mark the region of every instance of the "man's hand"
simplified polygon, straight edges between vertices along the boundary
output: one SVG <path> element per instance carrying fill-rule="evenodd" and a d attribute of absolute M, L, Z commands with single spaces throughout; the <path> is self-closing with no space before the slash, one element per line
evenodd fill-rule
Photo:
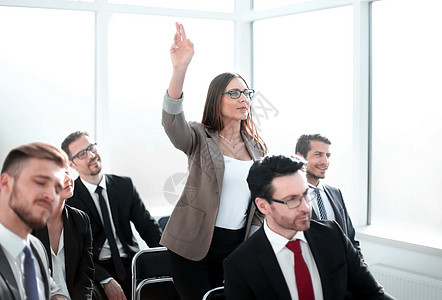
<path fill-rule="evenodd" d="M 126 300 L 125 294 L 124 293 L 121 287 L 118 283 L 118 282 L 113 279 L 111 279 L 108 283 L 104 284 L 103 288 L 106 295 L 109 300 Z"/>

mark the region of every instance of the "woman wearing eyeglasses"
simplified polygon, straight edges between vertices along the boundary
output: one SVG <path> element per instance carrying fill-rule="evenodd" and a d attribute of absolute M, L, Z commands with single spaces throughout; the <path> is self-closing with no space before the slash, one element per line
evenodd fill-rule
<path fill-rule="evenodd" d="M 223 285 L 223 272 L 222 261 L 248 236 L 252 225 L 261 226 L 262 216 L 258 214 L 250 200 L 250 194 L 246 180 L 248 171 L 254 160 L 266 154 L 267 148 L 253 123 L 251 110 L 253 92 L 242 77 L 235 73 L 223 73 L 214 78 L 209 87 L 201 122 L 186 122 L 183 111 L 183 95 L 182 91 L 185 75 L 194 53 L 193 44 L 187 38 L 182 24 L 177 23 L 173 44 L 170 50 L 173 67 L 173 74 L 163 103 L 162 124 L 173 145 L 188 156 L 188 178 L 182 194 L 167 224 L 160 243 L 169 249 L 174 281 L 181 299 L 201 299 L 205 292 L 212 288 Z"/>
<path fill-rule="evenodd" d="M 34 230 L 33 235 L 40 239 L 44 245 L 49 258 L 49 264 L 52 276 L 65 295 L 69 295 L 71 299 L 92 299 L 94 272 L 94 268 L 92 256 L 92 234 L 88 215 L 82 211 L 71 207 L 65 204 L 65 200 L 69 198 L 73 195 L 74 182 L 69 172 L 66 172 L 63 189 L 60 195 L 59 205 L 54 210 L 46 225 L 43 229 Z"/>

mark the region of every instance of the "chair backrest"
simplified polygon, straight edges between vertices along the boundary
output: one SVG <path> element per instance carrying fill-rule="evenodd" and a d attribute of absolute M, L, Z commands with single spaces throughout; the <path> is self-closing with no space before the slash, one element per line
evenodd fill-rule
<path fill-rule="evenodd" d="M 150 284 L 164 282 L 172 282 L 171 267 L 166 247 L 158 247 L 156 248 L 152 248 L 141 250 L 133 257 L 132 264 L 132 300 L 140 299 L 141 290 L 145 285 Z"/>
<path fill-rule="evenodd" d="M 225 299 L 224 292 L 224 288 L 223 286 L 221 287 L 217 287 L 206 292 L 202 299 L 205 300 L 223 300 Z"/>
<path fill-rule="evenodd" d="M 160 228 L 164 231 L 166 225 L 168 221 L 170 216 L 165 216 L 161 217 L 158 221 Z"/>

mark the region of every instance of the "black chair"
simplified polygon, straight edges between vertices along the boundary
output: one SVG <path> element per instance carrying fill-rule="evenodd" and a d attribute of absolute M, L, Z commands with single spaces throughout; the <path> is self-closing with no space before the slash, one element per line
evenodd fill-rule
<path fill-rule="evenodd" d="M 162 230 L 163 232 L 168 221 L 170 216 L 164 216 L 160 218 L 159 218 L 158 222 L 160 227 Z"/>
<path fill-rule="evenodd" d="M 208 291 L 203 297 L 202 299 L 205 300 L 225 300 L 224 292 L 224 288 L 223 286 L 221 287 L 217 287 Z"/>
<path fill-rule="evenodd" d="M 179 299 L 178 295 L 175 288 L 171 274 L 171 268 L 166 247 L 158 247 L 156 248 L 151 248 L 139 251 L 133 258 L 132 263 L 132 300 L 149 299 L 154 299 L 158 300 L 163 299 L 171 300 Z"/>

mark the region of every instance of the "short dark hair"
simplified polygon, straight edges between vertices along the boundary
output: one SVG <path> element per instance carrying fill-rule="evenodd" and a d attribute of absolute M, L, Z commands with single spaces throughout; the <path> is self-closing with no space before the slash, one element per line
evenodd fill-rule
<path fill-rule="evenodd" d="M 79 139 L 80 137 L 85 136 L 89 137 L 89 133 L 84 131 L 77 131 L 68 135 L 64 140 L 61 145 L 62 150 L 65 151 L 69 158 L 73 157 L 71 152 L 70 154 L 69 145 Z"/>
<path fill-rule="evenodd" d="M 59 166 L 63 168 L 67 168 L 68 162 L 67 156 L 64 152 L 57 148 L 49 144 L 45 143 L 36 142 L 20 146 L 11 150 L 4 161 L 1 173 L 6 173 L 17 179 L 19 176 L 23 167 L 28 160 L 32 158 L 42 159 L 49 160 L 55 162 Z"/>
<path fill-rule="evenodd" d="M 295 148 L 295 153 L 299 153 L 306 158 L 308 154 L 308 153 L 311 149 L 311 141 L 317 141 L 325 143 L 329 145 L 331 145 L 331 144 L 330 140 L 326 137 L 319 134 L 304 134 L 299 137 Z"/>
<path fill-rule="evenodd" d="M 297 155 L 293 156 L 277 155 L 273 155 L 269 156 L 266 156 L 255 161 L 249 171 L 247 179 L 248 185 L 251 192 L 252 202 L 258 197 L 266 199 L 271 204 L 271 198 L 274 192 L 272 184 L 273 179 L 279 177 L 293 174 L 299 170 L 302 170 L 306 162 L 303 158 Z"/>

